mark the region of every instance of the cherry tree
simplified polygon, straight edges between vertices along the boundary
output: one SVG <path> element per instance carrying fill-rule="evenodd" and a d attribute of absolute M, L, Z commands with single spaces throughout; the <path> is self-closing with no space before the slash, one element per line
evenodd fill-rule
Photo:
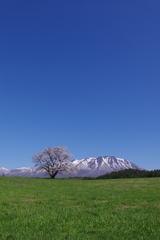
<path fill-rule="evenodd" d="M 63 173 L 61 174 L 76 173 L 75 168 L 71 160 L 73 156 L 72 155 L 67 149 L 66 147 L 62 146 L 58 146 L 53 148 L 50 147 L 46 148 L 40 153 L 35 154 L 32 158 L 32 161 L 35 163 L 36 171 L 42 170 L 46 170 L 48 174 L 49 174 L 51 178 L 55 178 L 58 172 Z"/>

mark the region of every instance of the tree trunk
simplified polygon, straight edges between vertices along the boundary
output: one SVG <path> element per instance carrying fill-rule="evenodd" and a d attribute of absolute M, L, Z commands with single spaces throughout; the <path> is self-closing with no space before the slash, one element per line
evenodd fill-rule
<path fill-rule="evenodd" d="M 57 176 L 58 171 L 58 169 L 56 172 L 50 175 L 52 177 L 50 178 L 55 178 L 56 174 Z"/>

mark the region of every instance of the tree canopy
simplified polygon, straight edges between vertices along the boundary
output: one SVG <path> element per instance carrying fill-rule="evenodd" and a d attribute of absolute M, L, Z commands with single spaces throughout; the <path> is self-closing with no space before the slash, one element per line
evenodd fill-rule
<path fill-rule="evenodd" d="M 44 149 L 41 153 L 37 153 L 32 157 L 32 161 L 35 163 L 36 171 L 44 170 L 48 173 L 51 178 L 55 178 L 58 172 L 63 173 L 61 174 L 76 173 L 75 168 L 71 160 L 73 157 L 73 155 L 68 151 L 66 147 L 62 146 L 58 146 L 53 148 L 49 147 Z"/>

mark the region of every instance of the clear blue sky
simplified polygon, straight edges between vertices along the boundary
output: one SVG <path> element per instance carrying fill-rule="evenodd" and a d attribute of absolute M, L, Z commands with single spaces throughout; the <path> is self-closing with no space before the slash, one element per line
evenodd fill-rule
<path fill-rule="evenodd" d="M 49 146 L 66 146 L 76 159 L 106 155 L 116 156 L 124 158 L 149 170 L 154 169 L 160 169 L 160 0 L 139 0 L 129 1 L 110 0 L 106 1 L 88 0 L 75 1 L 71 0 L 45 0 L 29 0 L 25 1 L 17 0 L 0 0 L 0 167 L 12 168 L 34 166 L 31 159 L 34 154 Z"/>

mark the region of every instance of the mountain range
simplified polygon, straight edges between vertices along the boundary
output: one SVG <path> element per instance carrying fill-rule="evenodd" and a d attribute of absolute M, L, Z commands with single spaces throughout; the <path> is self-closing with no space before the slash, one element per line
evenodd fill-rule
<path fill-rule="evenodd" d="M 134 169 L 145 170 L 145 169 L 127 160 L 113 156 L 99 156 L 101 157 L 94 158 L 94 157 L 77 160 L 76 159 L 72 160 L 72 162 L 75 166 L 76 172 L 78 173 L 74 174 L 62 175 L 59 172 L 56 177 L 58 178 L 65 177 L 97 177 L 113 171 L 117 171 L 127 169 Z M 37 178 L 35 177 L 44 178 L 49 177 L 48 173 L 44 170 L 38 171 L 37 173 L 35 168 L 23 167 L 10 170 L 2 167 L 1 169 L 0 167 L 0 176 L 8 176 L 15 177 L 13 176 L 26 177 L 30 177 Z"/>

